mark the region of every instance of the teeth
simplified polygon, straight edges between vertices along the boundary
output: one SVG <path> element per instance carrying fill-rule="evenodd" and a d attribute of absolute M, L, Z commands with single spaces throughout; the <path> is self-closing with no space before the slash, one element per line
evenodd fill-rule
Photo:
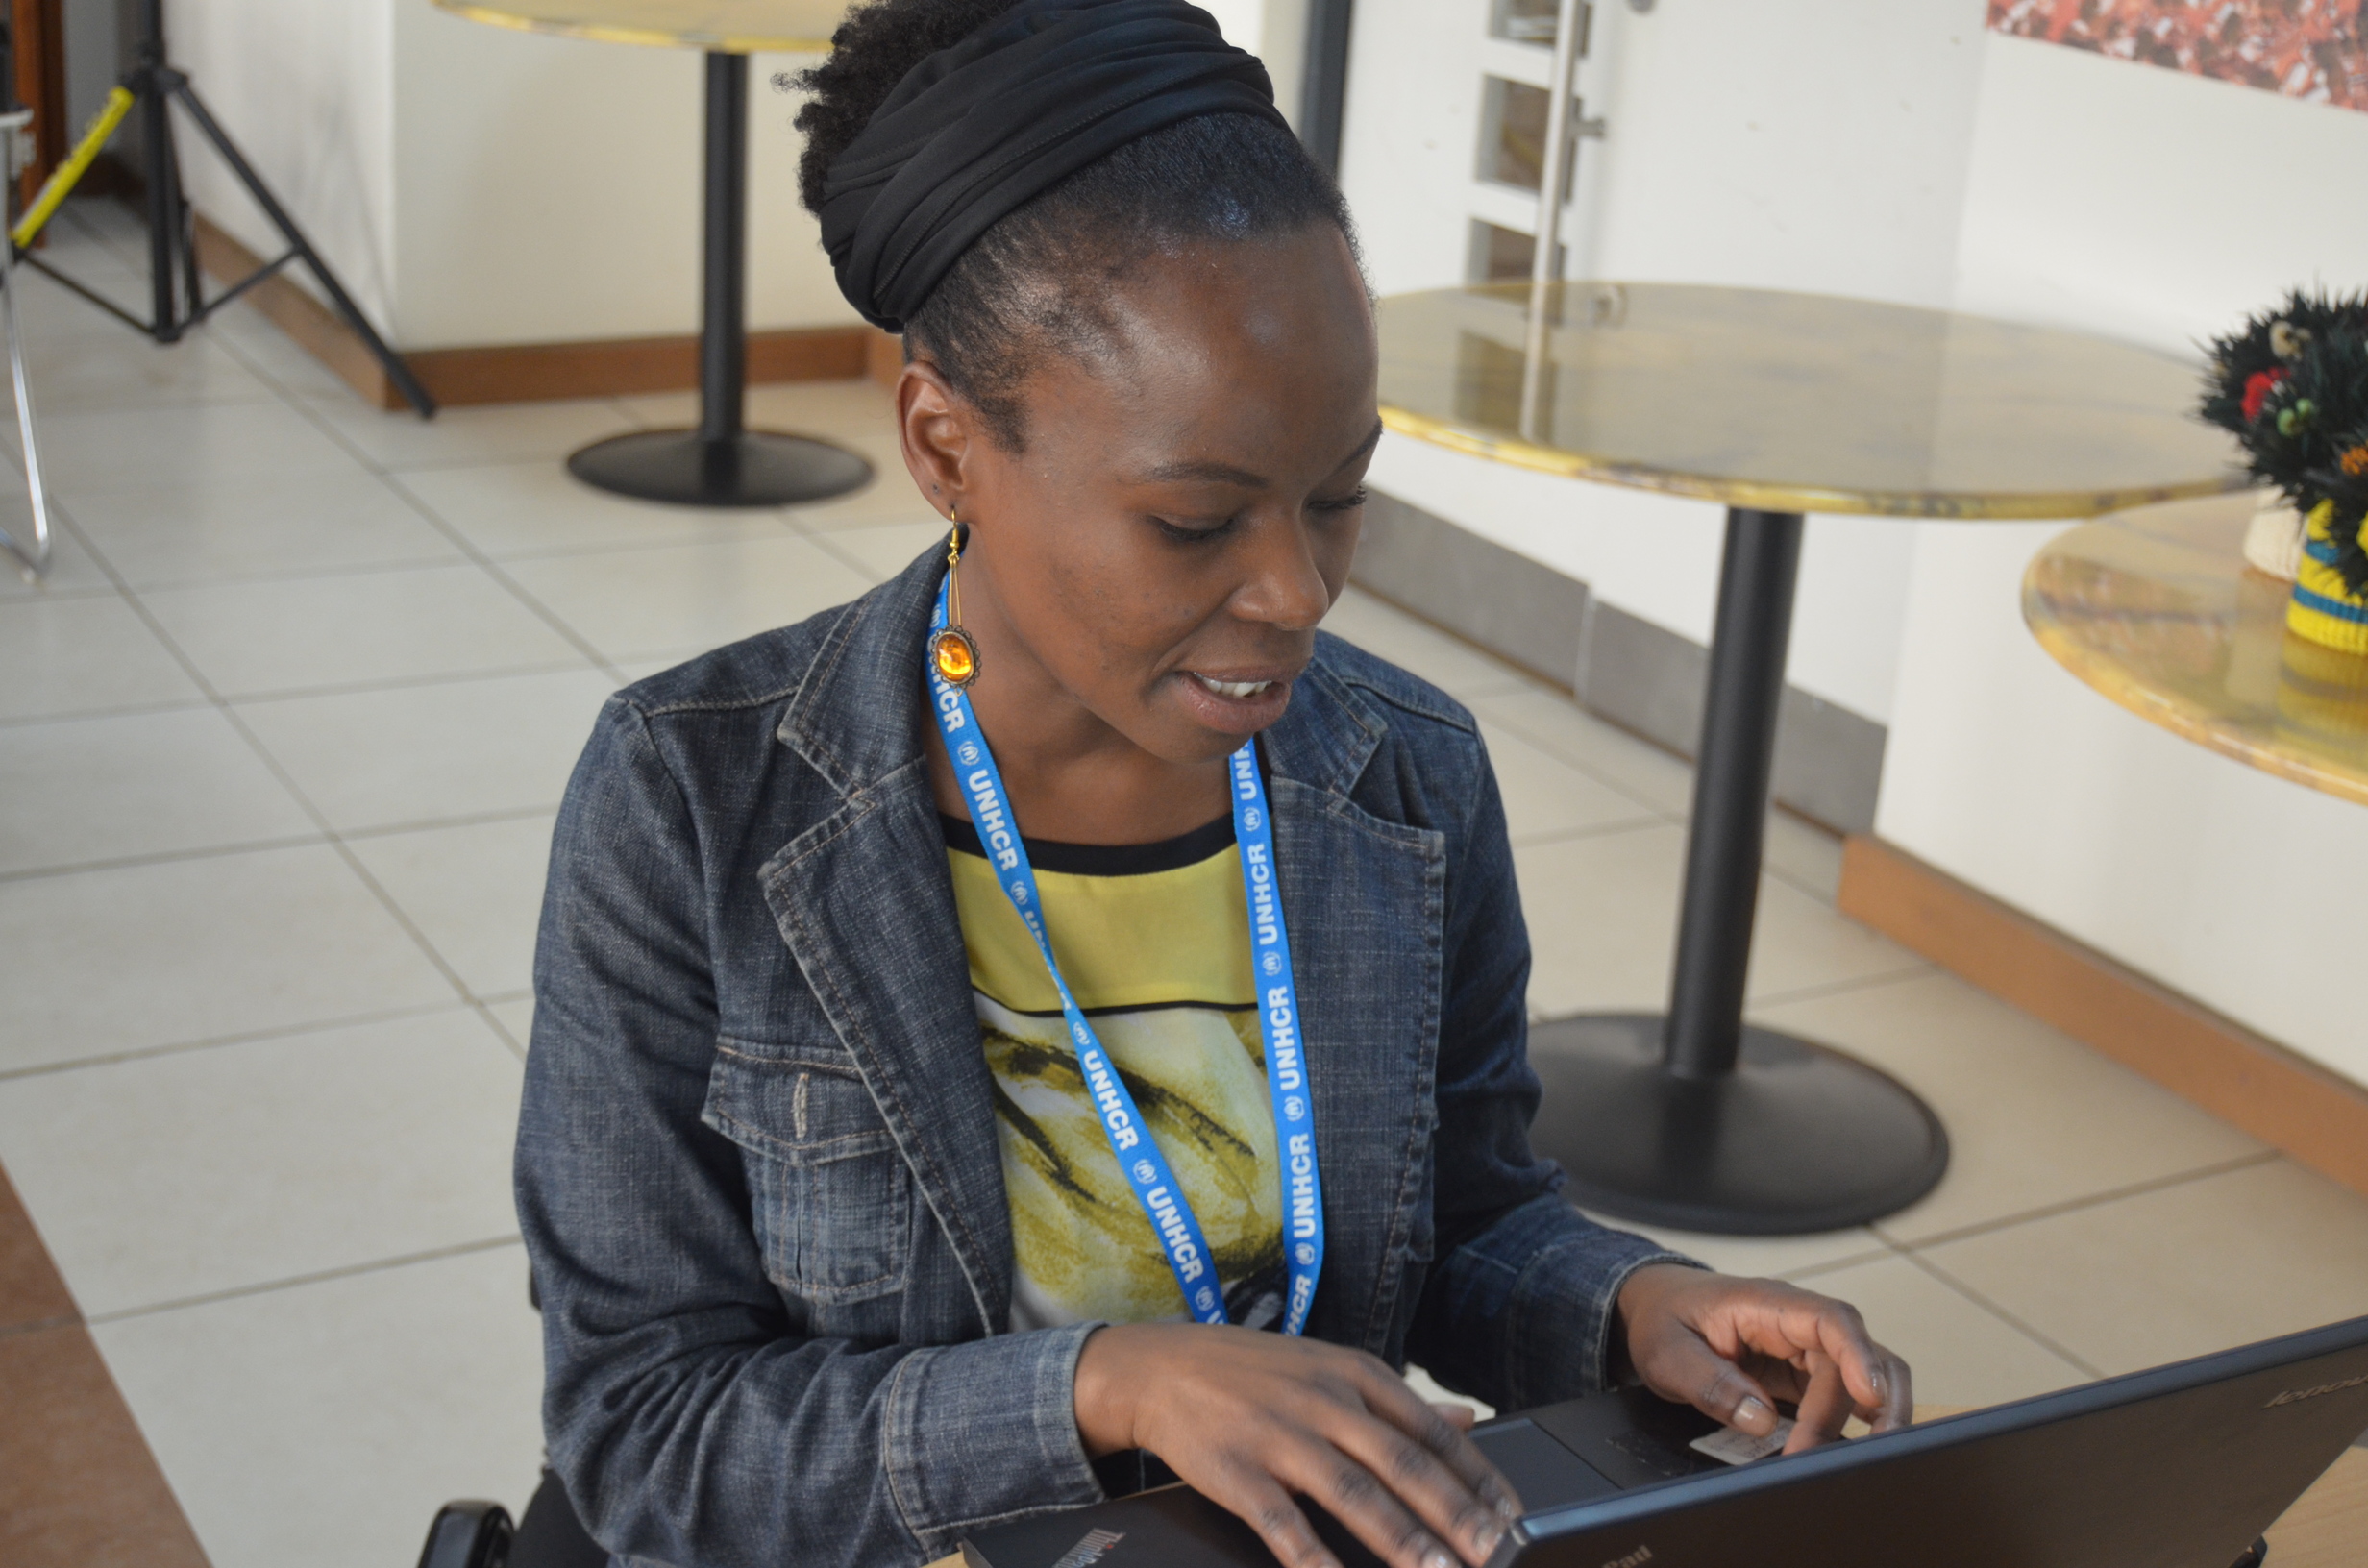
<path fill-rule="evenodd" d="M 1272 681 L 1221 681 L 1195 674 L 1194 678 L 1214 693 L 1230 698 L 1243 698 L 1257 695 L 1271 686 Z"/>

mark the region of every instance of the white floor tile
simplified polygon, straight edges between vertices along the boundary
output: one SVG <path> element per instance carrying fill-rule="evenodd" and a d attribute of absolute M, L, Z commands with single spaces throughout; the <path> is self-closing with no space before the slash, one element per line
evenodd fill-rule
<path fill-rule="evenodd" d="M 369 692 L 262 700 L 242 704 L 238 711 L 308 798 L 341 830 L 427 824 L 460 818 L 555 807 L 613 683 L 595 672 L 573 671 L 447 682 Z"/>
<path fill-rule="evenodd" d="M 206 403 L 259 403 L 276 401 L 277 391 L 201 331 L 166 347 L 119 325 L 105 337 L 89 331 L 57 332 L 45 323 L 26 327 L 26 362 L 37 418 L 37 440 L 47 417 L 69 412 Z M 6 417 L 14 418 L 11 403 Z"/>
<path fill-rule="evenodd" d="M 505 567 L 526 589 L 611 660 L 672 654 L 679 658 L 800 620 L 860 595 L 874 584 L 807 539 L 795 535 L 511 561 Z"/>
<path fill-rule="evenodd" d="M 855 562 L 876 582 L 886 581 L 910 566 L 916 557 L 933 549 L 943 554 L 950 530 L 948 525 L 925 514 L 916 521 L 815 529 L 813 536 L 837 553 Z"/>
<path fill-rule="evenodd" d="M 777 511 L 663 505 L 607 494 L 576 480 L 558 461 L 536 459 L 405 472 L 394 480 L 485 554 L 498 557 L 596 551 L 709 539 L 780 535 L 788 531 L 784 514 Z"/>
<path fill-rule="evenodd" d="M 51 508 L 52 546 L 45 571 L 37 581 L 26 578 L 14 557 L 0 553 L 0 603 L 114 593 L 113 582 L 65 524 L 66 510 L 55 503 Z M 0 461 L 0 529 L 30 552 L 34 543 L 28 496 L 21 477 L 8 461 Z"/>
<path fill-rule="evenodd" d="M 190 1041 L 296 1027 L 451 1002 L 455 992 L 333 847 L 308 845 L 0 882 L 0 951 L 8 955 L 7 1005 L 0 1008 L 0 1072 Z"/>
<path fill-rule="evenodd" d="M 875 456 L 876 472 L 872 482 L 861 489 L 829 502 L 791 508 L 789 515 L 800 525 L 815 531 L 836 530 L 921 523 L 942 532 L 948 527 L 941 512 L 920 492 L 900 459 L 881 460 Z"/>
<path fill-rule="evenodd" d="M 357 408 L 366 407 L 360 394 L 320 360 L 299 345 L 249 303 L 242 300 L 212 318 L 200 330 L 282 393 L 302 398 L 350 402 Z"/>
<path fill-rule="evenodd" d="M 1952 1168 L 1933 1194 L 1877 1227 L 1895 1240 L 1912 1241 L 2245 1158 L 2261 1151 L 2258 1142 L 2033 1018 L 1947 975 L 1935 974 L 1804 1001 L 1757 1007 L 1756 1019 L 1848 1051 L 1898 1076 L 1931 1104 L 1952 1136 Z"/>
<path fill-rule="evenodd" d="M 1501 793 L 1512 837 L 1516 843 L 1627 824 L 1640 824 L 1659 821 L 1652 809 L 1625 796 L 1531 744 L 1516 732 L 1483 723 L 1483 734 Z"/>
<path fill-rule="evenodd" d="M 1518 732 L 1533 743 L 1678 821 L 1685 821 L 1690 813 L 1693 778 L 1690 764 L 1588 713 L 1558 693 L 1533 687 L 1474 698 L 1471 704 L 1481 716 Z"/>
<path fill-rule="evenodd" d="M 351 840 L 353 852 L 476 996 L 498 995 L 530 989 L 535 938 L 554 823 L 551 815 L 528 817 Z"/>
<path fill-rule="evenodd" d="M 377 464 L 391 470 L 536 459 L 556 463 L 579 447 L 635 429 L 632 420 L 610 399 L 444 408 L 425 422 L 410 410 L 373 410 L 354 399 L 327 398 L 311 405 Z"/>
<path fill-rule="evenodd" d="M 134 610 L 119 596 L 111 595 L 0 601 L 0 721 L 201 701 L 205 695 Z"/>
<path fill-rule="evenodd" d="M 486 1240 L 516 1232 L 508 1167 L 521 1085 L 518 1060 L 473 1008 L 91 1066 L 0 1082 L 0 1161 L 39 1224 L 46 1246 L 86 1315 L 97 1317 Z"/>
<path fill-rule="evenodd" d="M 2281 1159 L 1935 1246 L 1925 1255 L 1944 1272 L 2107 1373 L 2121 1373 L 2368 1313 L 2368 1199 Z"/>
<path fill-rule="evenodd" d="M 1530 690 L 1538 684 L 1522 674 L 1359 589 L 1346 588 L 1323 621 L 1321 628 L 1410 672 L 1468 704 L 1485 696 Z"/>
<path fill-rule="evenodd" d="M 529 995 L 488 1004 L 486 1009 L 500 1029 L 506 1033 L 512 1047 L 523 1055 L 530 1041 L 534 1005 L 532 997 Z"/>
<path fill-rule="evenodd" d="M 1533 1015 L 1555 1017 L 1585 1011 L 1658 1011 L 1665 1006 L 1676 938 L 1685 835 L 1678 825 L 1663 824 L 1523 845 L 1516 850 L 1517 868 L 1535 960 L 1528 1000 Z M 1764 997 L 1920 970 L 1921 961 L 1782 880 L 1762 876 L 1749 983 L 1750 995 Z"/>
<path fill-rule="evenodd" d="M 1859 1308 L 1873 1337 L 1910 1362 L 1917 1403 L 1956 1407 L 1984 1407 L 2028 1397 L 2090 1381 L 2085 1371 L 1904 1258 L 1890 1258 L 1816 1275 L 1802 1286 Z"/>
<path fill-rule="evenodd" d="M 1830 906 L 1838 900 L 1840 880 L 1843 841 L 1840 835 L 1782 809 L 1771 809 L 1767 815 L 1763 859 L 1766 870 Z"/>
<path fill-rule="evenodd" d="M 54 491 L 71 507 L 83 497 L 108 491 L 214 483 L 226 478 L 259 476 L 355 472 L 356 459 L 313 423 L 284 404 L 209 404 L 62 413 L 43 419 L 38 430 L 44 466 Z"/>
<path fill-rule="evenodd" d="M 79 495 L 72 515 L 135 588 L 239 578 L 305 576 L 380 567 L 455 562 L 465 558 L 459 550 L 382 478 L 354 467 L 339 471 L 226 476 L 205 482 L 174 482 L 155 488 L 103 491 Z"/>
<path fill-rule="evenodd" d="M 1878 1235 L 1863 1227 L 1795 1237 L 1732 1237 L 1697 1234 L 1660 1226 L 1644 1227 L 1599 1214 L 1591 1216 L 1614 1228 L 1645 1235 L 1665 1246 L 1732 1276 L 1788 1278 L 1851 1262 L 1889 1256 L 1891 1251 Z"/>
<path fill-rule="evenodd" d="M 112 861 L 317 835 L 318 829 L 222 713 L 210 706 L 0 726 L 0 873 Z"/>
<path fill-rule="evenodd" d="M 539 1475 L 541 1367 L 539 1323 L 526 1302 L 523 1250 L 506 1246 L 100 1325 L 92 1333 L 210 1560 L 227 1568 L 320 1568 L 324 1562 L 401 1568 L 415 1561 L 435 1510 L 454 1497 L 491 1498 L 521 1511 Z"/>
<path fill-rule="evenodd" d="M 578 649 L 479 565 L 461 564 L 154 590 L 142 596 L 151 612 L 217 692 L 230 697 L 538 668 L 584 668 L 588 662 Z"/>

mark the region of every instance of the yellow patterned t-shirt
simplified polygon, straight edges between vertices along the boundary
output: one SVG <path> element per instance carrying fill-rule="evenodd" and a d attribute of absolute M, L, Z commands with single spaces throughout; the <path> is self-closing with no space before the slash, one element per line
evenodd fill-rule
<path fill-rule="evenodd" d="M 1155 845 L 1098 847 L 1025 840 L 1050 941 L 1072 992 L 1085 1012 L 1194 1210 L 1216 1262 L 1231 1322 L 1268 1328 L 1279 1320 L 1285 1281 L 1275 1140 L 1250 962 L 1246 906 L 1230 816 L 1181 838 Z M 1046 963 L 986 860 L 972 823 L 946 818 L 945 834 L 985 1055 L 995 1082 L 999 1139 L 1015 1239 L 1014 1330 L 1091 1320 L 1131 1323 L 1188 1316 L 1165 1254 L 1115 1157 L 1084 1083 Z"/>

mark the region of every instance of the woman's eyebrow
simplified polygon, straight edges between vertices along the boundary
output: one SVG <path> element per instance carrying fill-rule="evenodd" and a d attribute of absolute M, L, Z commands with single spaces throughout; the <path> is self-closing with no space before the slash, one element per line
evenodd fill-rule
<path fill-rule="evenodd" d="M 1373 452 L 1384 434 L 1384 424 L 1378 419 L 1363 441 L 1338 465 L 1343 468 Z"/>
<path fill-rule="evenodd" d="M 1260 489 L 1269 481 L 1262 476 L 1229 464 L 1208 459 L 1185 459 L 1159 465 L 1147 471 L 1145 476 L 1147 482 L 1217 482 Z M 1335 468 L 1345 467 L 1373 451 L 1384 433 L 1384 426 L 1377 420 L 1369 434 Z"/>

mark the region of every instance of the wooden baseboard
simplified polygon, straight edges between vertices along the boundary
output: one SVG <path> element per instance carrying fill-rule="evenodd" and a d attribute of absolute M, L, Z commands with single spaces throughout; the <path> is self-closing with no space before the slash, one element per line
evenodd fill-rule
<path fill-rule="evenodd" d="M 698 383 L 698 345 L 695 335 L 415 350 L 404 355 L 413 373 L 440 405 L 461 405 L 656 393 L 690 389 Z M 372 404 L 393 410 L 407 405 L 362 340 L 322 301 L 284 274 L 265 280 L 246 295 L 265 316 Z M 867 326 L 755 331 L 748 335 L 747 379 L 751 384 L 860 378 L 872 373 L 882 352 L 896 356 L 895 339 Z M 206 271 L 226 284 L 245 277 L 261 262 L 251 251 L 201 215 L 195 222 L 200 260 Z"/>
<path fill-rule="evenodd" d="M 2368 1194 L 2368 1091 L 1875 838 L 1854 834 L 1846 843 L 1838 903 L 1845 913 L 1971 983 L 2032 1015 L 2357 1192 Z"/>
<path fill-rule="evenodd" d="M 883 387 L 893 389 L 900 377 L 904 363 L 901 337 L 874 331 L 867 345 L 864 373 L 873 380 Z"/>

